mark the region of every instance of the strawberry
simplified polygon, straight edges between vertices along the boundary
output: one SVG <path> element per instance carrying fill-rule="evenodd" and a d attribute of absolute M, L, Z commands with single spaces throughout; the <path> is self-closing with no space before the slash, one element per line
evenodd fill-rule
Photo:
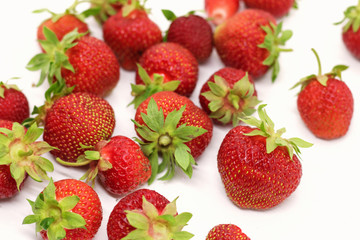
<path fill-rule="evenodd" d="M 275 18 L 269 13 L 262 10 L 252 9 L 247 9 L 236 14 L 230 19 L 217 27 L 214 33 L 214 43 L 219 56 L 222 62 L 227 66 L 237 68 L 246 71 L 252 76 L 256 78 L 262 76 L 271 68 L 273 69 L 272 74 L 272 81 L 275 81 L 280 69 L 278 58 L 281 51 L 292 51 L 289 49 L 284 49 L 280 47 L 292 36 L 292 31 L 288 30 L 282 32 L 282 23 L 276 24 Z"/>
<path fill-rule="evenodd" d="M 253 117 L 242 118 L 241 120 L 246 123 L 255 126 L 255 128 L 247 126 L 237 126 L 229 131 L 221 143 L 218 154 L 218 169 L 228 197 L 236 205 L 242 208 L 259 209 L 266 209 L 274 207 L 282 202 L 293 193 L 299 184 L 302 173 L 301 163 L 296 155 L 300 153 L 299 147 L 309 147 L 313 145 L 298 138 L 285 139 L 280 136 L 286 131 L 283 127 L 275 132 L 273 123 L 264 110 L 265 105 L 260 105 L 258 109 L 260 120 Z"/>
<path fill-rule="evenodd" d="M 297 99 L 297 106 L 301 117 L 308 128 L 316 137 L 329 140 L 344 136 L 348 131 L 351 121 L 354 109 L 354 100 L 351 91 L 345 83 L 341 79 L 341 72 L 349 67 L 342 65 L 338 65 L 333 68 L 331 72 L 324 74 L 321 73 L 321 66 L 319 56 L 313 48 L 312 50 L 316 57 L 318 63 L 319 69 L 318 75 L 313 74 L 309 76 L 302 78 L 293 88 L 301 85 L 301 90 Z"/>
<path fill-rule="evenodd" d="M 107 234 L 109 240 L 115 240 L 120 239 L 124 240 L 137 239 L 177 239 L 186 240 L 192 238 L 193 234 L 182 230 L 193 214 L 186 212 L 178 214 L 176 208 L 176 198 L 172 203 L 156 191 L 145 189 L 139 189 L 121 199 L 115 206 L 110 215 L 107 226 Z"/>
<path fill-rule="evenodd" d="M 184 16 L 177 17 L 172 11 L 168 10 L 161 10 L 165 16 L 171 23 L 167 31 L 166 38 L 167 42 L 174 42 L 179 44 L 191 51 L 191 52 L 200 63 L 203 62 L 209 58 L 212 52 L 213 46 L 213 34 L 212 29 L 208 22 L 203 17 L 196 15 L 192 12 L 191 12 Z"/>
<path fill-rule="evenodd" d="M 138 0 L 134 0 L 129 4 L 125 4 L 118 13 L 110 17 L 103 25 L 103 36 L 105 41 L 111 48 L 114 52 L 121 66 L 122 67 L 127 70 L 136 70 L 136 64 L 139 60 L 140 57 L 146 49 L 153 45 L 162 41 L 162 34 L 160 29 L 154 22 L 150 20 L 143 6 L 139 2 Z"/>
<path fill-rule="evenodd" d="M 12 121 L 21 123 L 30 116 L 29 105 L 27 98 L 18 88 L 16 85 L 0 82 L 0 119 Z"/>
<path fill-rule="evenodd" d="M 29 224 L 36 223 L 36 232 L 40 232 L 41 237 L 44 239 L 54 240 L 61 239 L 79 239 L 88 240 L 93 239 L 101 224 L 102 218 L 102 208 L 100 200 L 96 192 L 89 186 L 85 183 L 74 179 L 65 179 L 55 182 L 51 179 L 48 185 L 38 196 L 35 201 L 35 202 L 28 199 L 34 214 L 24 217 L 23 224 Z"/>
<path fill-rule="evenodd" d="M 254 83 L 251 77 L 247 75 L 247 73 L 239 69 L 226 67 L 217 71 L 213 74 L 210 77 L 204 84 L 201 89 L 199 99 L 201 105 L 205 112 L 218 124 L 233 124 L 234 128 L 239 122 L 239 117 L 246 115 L 250 115 L 255 112 L 254 107 L 260 102 L 257 98 L 257 93 L 255 89 Z"/>
<path fill-rule="evenodd" d="M 232 16 L 239 10 L 239 0 L 205 0 L 205 11 L 207 15 L 212 21 L 215 25 L 219 25 Z"/>
<path fill-rule="evenodd" d="M 120 74 L 120 67 L 114 54 L 107 44 L 101 40 L 91 36 L 84 36 L 75 30 L 65 35 L 63 39 L 59 41 L 53 32 L 47 28 L 43 28 L 46 40 L 40 42 L 46 53 L 40 53 L 33 57 L 28 63 L 27 68 L 32 71 L 36 71 L 41 70 L 41 77 L 38 86 L 42 84 L 47 76 L 50 83 L 55 79 L 59 81 L 64 81 L 68 87 L 75 86 L 74 92 L 87 92 L 95 94 L 101 97 L 106 96 L 116 85 L 119 80 Z"/>
<path fill-rule="evenodd" d="M 0 164 L 0 199 L 13 197 L 20 190 L 28 175 L 36 181 L 41 181 L 44 179 L 48 179 L 47 172 L 50 172 L 54 170 L 52 163 L 48 160 L 40 156 L 53 149 L 50 145 L 43 141 L 35 141 L 40 137 L 43 132 L 43 129 L 37 128 L 36 124 L 31 125 L 28 130 L 17 122 L 13 122 L 6 120 L 0 120 L 0 147 L 1 151 Z"/>
<path fill-rule="evenodd" d="M 268 12 L 272 14 L 275 18 L 280 18 L 284 16 L 289 12 L 292 7 L 297 8 L 296 5 L 296 1 L 294 0 L 244 0 L 245 6 L 248 8 L 256 9 L 260 9 Z"/>
<path fill-rule="evenodd" d="M 239 227 L 233 224 L 221 224 L 214 226 L 209 232 L 205 240 L 250 240 L 250 238 L 244 233 L 242 231 Z"/>
<path fill-rule="evenodd" d="M 115 136 L 108 140 L 102 140 L 95 145 L 94 150 L 89 150 L 85 151 L 84 155 L 80 155 L 76 163 L 69 163 L 59 160 L 63 165 L 72 166 L 81 166 L 91 164 L 89 169 L 82 179 L 87 179 L 87 181 L 95 181 L 95 177 L 98 175 L 101 182 L 107 191 L 114 194 L 125 194 L 136 188 L 147 181 L 151 175 L 151 168 L 149 160 L 143 153 L 139 145 L 129 138 L 124 136 Z"/>
<path fill-rule="evenodd" d="M 151 164 L 152 175 L 149 181 L 150 183 L 155 179 L 156 175 L 167 168 L 166 174 L 160 179 L 167 180 L 174 176 L 175 166 L 179 166 L 190 178 L 193 174 L 192 164 L 195 164 L 195 159 L 201 155 L 211 140 L 213 127 L 211 120 L 206 113 L 198 107 L 188 98 L 171 91 L 165 91 L 156 93 L 141 103 L 137 109 L 134 122 L 136 131 L 141 140 L 137 139 L 140 144 L 145 155 L 148 156 Z M 162 156 L 162 162 L 158 166 L 158 158 L 159 152 Z"/>

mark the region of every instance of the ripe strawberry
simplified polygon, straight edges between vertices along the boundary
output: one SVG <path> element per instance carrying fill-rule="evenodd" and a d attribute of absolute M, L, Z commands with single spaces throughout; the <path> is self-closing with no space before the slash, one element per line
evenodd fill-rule
<path fill-rule="evenodd" d="M 245 126 L 238 126 L 229 131 L 222 142 L 218 154 L 218 169 L 228 197 L 233 203 L 242 208 L 259 209 L 267 209 L 276 206 L 286 199 L 299 185 L 302 172 L 301 164 L 294 153 L 299 154 L 300 152 L 299 147 L 309 147 L 313 145 L 298 138 L 285 139 L 280 136 L 285 132 L 284 127 L 275 132 L 274 128 L 274 124 L 263 109 L 265 105 L 261 105 L 258 109 L 260 120 L 253 117 L 249 117 L 240 120 L 248 124 L 254 125 L 256 128 Z"/>
<path fill-rule="evenodd" d="M 233 124 L 234 128 L 239 122 L 239 117 L 249 115 L 255 112 L 254 107 L 260 102 L 257 98 L 257 93 L 255 89 L 254 83 L 251 77 L 247 75 L 247 73 L 239 69 L 226 67 L 217 71 L 205 82 L 200 91 L 199 100 L 202 107 L 207 114 L 218 124 Z"/>
<path fill-rule="evenodd" d="M 108 222 L 107 227 L 108 240 L 112 240 L 123 239 L 121 240 L 140 239 L 179 239 L 186 240 L 192 238 L 193 234 L 181 230 L 192 217 L 192 214 L 185 212 L 178 215 L 176 208 L 176 198 L 172 203 L 163 196 L 155 191 L 146 189 L 139 189 L 126 196 L 119 201 L 111 212 Z"/>
<path fill-rule="evenodd" d="M 108 19 L 103 26 L 103 36 L 105 41 L 114 52 L 121 66 L 122 67 L 127 70 L 136 70 L 136 64 L 139 60 L 140 57 L 146 49 L 153 45 L 162 41 L 162 34 L 160 29 L 154 22 L 150 20 L 143 6 L 141 6 L 138 0 L 134 0 L 129 4 L 125 4 L 119 12 Z"/>
<path fill-rule="evenodd" d="M 50 240 L 63 239 L 69 240 L 78 239 L 88 240 L 93 239 L 101 224 L 102 218 L 102 208 L 100 200 L 96 192 L 89 186 L 85 183 L 74 179 L 65 179 L 55 182 L 51 179 L 49 184 L 38 196 L 35 202 L 28 199 L 34 214 L 28 216 L 23 220 L 23 224 L 29 224 L 36 223 L 36 232 L 40 232 L 41 238 Z"/>
<path fill-rule="evenodd" d="M 184 16 L 178 17 L 170 10 L 161 10 L 165 16 L 171 23 L 167 31 L 166 38 L 167 42 L 174 42 L 179 44 L 191 51 L 191 52 L 199 62 L 203 62 L 209 58 L 212 52 L 213 46 L 213 34 L 212 29 L 208 22 L 203 17 L 196 15 L 192 12 Z"/>
<path fill-rule="evenodd" d="M 28 63 L 27 68 L 32 71 L 36 71 L 41 70 L 41 77 L 38 86 L 42 84 L 47 76 L 51 83 L 55 78 L 59 81 L 64 81 L 68 87 L 75 86 L 74 92 L 89 92 L 101 97 L 106 96 L 116 85 L 119 80 L 120 72 L 120 67 L 114 54 L 107 44 L 101 40 L 90 36 L 84 36 L 75 30 L 69 33 L 59 42 L 55 35 L 51 30 L 44 28 L 44 33 L 47 40 L 40 42 L 47 53 L 42 53 L 35 56 Z"/>
<path fill-rule="evenodd" d="M 54 170 L 52 163 L 48 160 L 40 156 L 53 149 L 50 145 L 43 141 L 36 141 L 42 133 L 44 129 L 37 128 L 36 124 L 33 124 L 28 130 L 17 122 L 13 122 L 6 120 L 0 120 L 0 147 L 1 151 L 0 158 L 0 199 L 13 197 L 20 190 L 28 175 L 36 181 L 41 181 L 48 178 L 46 173 Z"/>
<path fill-rule="evenodd" d="M 296 8 L 296 1 L 294 0 L 244 0 L 245 6 L 248 8 L 256 9 L 260 9 L 268 12 L 272 14 L 275 18 L 280 18 L 284 16 L 289 12 L 292 7 Z"/>
<path fill-rule="evenodd" d="M 280 52 L 292 50 L 280 48 L 292 35 L 292 31 L 288 30 L 282 32 L 282 23 L 276 24 L 275 18 L 269 13 L 262 10 L 252 9 L 247 9 L 236 14 L 230 19 L 217 27 L 214 34 L 214 43 L 219 56 L 223 63 L 227 66 L 237 68 L 246 71 L 252 76 L 256 78 L 262 76 L 271 68 L 273 69 L 272 76 L 272 81 L 275 80 L 279 71 L 279 64 L 278 59 Z"/>
<path fill-rule="evenodd" d="M 164 91 L 156 93 L 141 103 L 136 112 L 135 119 L 135 128 L 140 139 L 136 139 L 140 144 L 145 155 L 148 156 L 151 164 L 152 175 L 149 181 L 150 183 L 155 179 L 156 175 L 167 168 L 166 174 L 160 179 L 167 180 L 173 177 L 176 164 L 190 177 L 192 176 L 192 164 L 195 164 L 195 159 L 201 155 L 211 140 L 213 127 L 211 120 L 206 113 L 199 108 L 188 98 L 171 91 Z M 158 167 L 158 158 L 159 152 L 162 156 L 162 162 Z"/>
<path fill-rule="evenodd" d="M 347 69 L 347 66 L 342 65 L 338 65 L 333 68 L 331 72 L 324 74 L 321 73 L 321 69 L 320 60 L 316 52 L 313 48 L 312 50 L 317 58 L 319 69 L 318 75 L 313 74 L 301 79 L 293 88 L 301 84 L 301 90 L 298 96 L 297 105 L 300 115 L 306 125 L 315 136 L 328 140 L 338 138 L 344 136 L 347 132 L 352 118 L 354 106 L 354 100 L 351 92 L 347 85 L 341 80 L 341 72 Z"/>
<path fill-rule="evenodd" d="M 0 82 L 0 119 L 12 121 L 21 123 L 30 116 L 29 105 L 27 98 L 18 88 L 16 85 L 12 85 Z"/>
<path fill-rule="evenodd" d="M 212 228 L 209 232 L 205 240 L 250 240 L 250 238 L 244 233 L 242 231 L 239 227 L 233 224 L 219 224 Z"/>
<path fill-rule="evenodd" d="M 205 0 L 205 10 L 208 16 L 212 21 L 215 25 L 219 25 L 232 16 L 239 10 L 239 0 Z"/>

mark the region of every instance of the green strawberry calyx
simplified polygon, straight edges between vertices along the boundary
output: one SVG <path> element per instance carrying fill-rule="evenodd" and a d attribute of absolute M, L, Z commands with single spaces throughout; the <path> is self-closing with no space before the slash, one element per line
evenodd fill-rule
<path fill-rule="evenodd" d="M 344 18 L 339 22 L 335 23 L 335 25 L 341 24 L 346 21 L 347 21 L 343 28 L 343 32 L 347 32 L 351 26 L 353 30 L 353 32 L 357 32 L 359 30 L 360 26 L 360 1 L 359 1 L 357 6 L 351 6 L 347 8 L 344 12 Z"/>
<path fill-rule="evenodd" d="M 129 211 L 130 210 L 125 210 L 127 219 L 131 226 L 136 228 L 121 240 L 141 239 L 146 240 L 158 239 L 169 240 L 169 239 L 176 240 L 186 240 L 191 239 L 194 235 L 186 231 L 181 230 L 186 226 L 188 221 L 191 219 L 192 215 L 191 213 L 185 212 L 177 215 L 176 204 L 176 199 L 168 204 L 161 212 L 151 203 L 147 201 L 143 195 L 142 209 Z"/>
<path fill-rule="evenodd" d="M 164 83 L 164 76 L 160 74 L 153 74 L 153 78 L 151 78 L 143 67 L 139 64 L 137 64 L 138 69 L 138 73 L 141 79 L 143 80 L 144 84 L 131 84 L 132 93 L 131 93 L 134 98 L 132 102 L 128 105 L 134 104 L 135 109 L 136 108 L 146 99 L 152 95 L 158 92 L 163 91 L 175 91 L 178 87 L 181 81 L 175 80 Z"/>
<path fill-rule="evenodd" d="M 182 117 L 186 107 L 186 105 L 181 108 L 181 109 L 170 112 L 164 120 L 163 108 L 158 109 L 155 99 L 151 98 L 147 108 L 147 114 L 141 112 L 141 116 L 145 124 L 143 126 L 134 120 L 133 121 L 136 127 L 136 132 L 145 140 L 143 141 L 137 138 L 134 139 L 141 145 L 143 153 L 149 158 L 152 170 L 152 174 L 149 180 L 149 184 L 153 182 L 157 174 L 167 169 L 166 174 L 159 179 L 162 180 L 169 180 L 174 176 L 175 170 L 175 166 L 179 166 L 186 174 L 190 179 L 193 171 L 192 166 L 195 162 L 190 149 L 185 143 L 207 132 L 205 129 L 193 126 L 187 126 L 186 123 L 178 126 L 179 122 Z M 159 153 L 162 155 L 162 161 L 160 165 L 158 161 Z"/>
<path fill-rule="evenodd" d="M 332 71 L 322 75 L 322 71 L 320 59 L 315 49 L 311 49 L 316 57 L 318 65 L 318 74 L 312 74 L 307 76 L 303 78 L 292 87 L 291 89 L 293 89 L 300 85 L 301 85 L 301 89 L 300 92 L 313 80 L 317 80 L 319 83 L 325 87 L 327 86 L 327 82 L 330 76 L 330 78 L 338 77 L 341 81 L 342 80 L 341 73 L 348 68 L 348 66 L 342 65 L 337 65 L 333 67 Z"/>
<path fill-rule="evenodd" d="M 0 98 L 4 98 L 5 89 L 13 89 L 17 91 L 21 91 L 20 90 L 16 84 L 8 84 L 6 81 L 5 83 L 1 81 L 0 82 Z M 15 77 L 13 78 L 11 79 L 19 79 Z"/>
<path fill-rule="evenodd" d="M 218 75 L 214 75 L 214 82 L 210 81 L 208 83 L 210 90 L 201 94 L 209 101 L 208 106 L 211 112 L 210 117 L 216 119 L 225 124 L 232 122 L 233 126 L 238 125 L 240 117 L 244 116 L 251 115 L 256 111 L 254 108 L 260 102 L 254 94 L 255 90 L 254 86 L 249 80 L 247 72 L 244 77 L 236 82 L 232 88 L 231 88 L 226 80 Z"/>
<path fill-rule="evenodd" d="M 115 15 L 117 12 L 115 8 L 114 9 L 113 4 L 118 4 L 122 5 L 126 4 L 129 0 L 89 0 L 91 7 L 82 13 L 86 16 L 99 16 L 100 20 L 104 23 L 109 17 L 110 16 Z"/>
<path fill-rule="evenodd" d="M 284 46 L 287 40 L 291 38 L 293 34 L 291 30 L 282 30 L 283 23 L 281 22 L 277 25 L 271 22 L 270 21 L 270 26 L 260 26 L 266 33 L 263 43 L 258 45 L 258 47 L 263 48 L 268 50 L 269 55 L 263 62 L 263 64 L 272 67 L 272 82 L 275 81 L 280 69 L 280 65 L 278 59 L 281 52 L 288 52 L 293 50 L 289 49 L 282 48 L 279 46 Z"/>
<path fill-rule="evenodd" d="M 29 129 L 26 131 L 25 127 L 16 122 L 14 122 L 11 130 L 4 128 L 0 128 L 0 165 L 9 165 L 11 174 L 16 182 L 18 190 L 25 178 L 27 174 L 36 181 L 40 182 L 43 180 L 48 180 L 47 172 L 52 172 L 54 169 L 53 164 L 48 159 L 41 157 L 41 155 L 50 151 L 56 149 L 44 141 L 35 141 L 43 134 L 43 129 L 38 128 L 36 124 L 31 125 Z"/>
<path fill-rule="evenodd" d="M 145 13 L 150 13 L 150 9 L 146 9 L 145 6 L 145 4 L 147 0 L 143 0 L 142 2 L 139 0 L 131 0 L 130 2 L 126 1 L 125 1 L 123 6 L 122 9 L 122 15 L 123 17 L 127 17 L 135 10 L 139 10 L 147 12 Z"/>
<path fill-rule="evenodd" d="M 305 141 L 299 138 L 292 138 L 288 139 L 282 138 L 282 134 L 286 132 L 286 128 L 282 128 L 276 131 L 274 129 L 275 126 L 274 123 L 267 114 L 264 108 L 267 104 L 263 104 L 258 107 L 258 114 L 260 119 L 256 119 L 256 118 L 252 116 L 248 116 L 244 118 L 241 118 L 241 120 L 249 125 L 257 127 L 258 128 L 249 133 L 245 133 L 244 135 L 249 136 L 262 136 L 266 138 L 266 147 L 267 153 L 271 153 L 273 151 L 279 146 L 283 146 L 287 148 L 290 158 L 293 159 L 294 152 L 299 158 L 301 152 L 299 147 L 304 148 L 310 148 L 313 144 Z"/>
<path fill-rule="evenodd" d="M 49 240 L 53 240 L 64 239 L 66 236 L 66 229 L 72 229 L 81 228 L 85 229 L 86 222 L 82 216 L 71 211 L 78 203 L 80 199 L 77 195 L 69 196 L 65 197 L 58 201 L 55 194 L 56 188 L 51 178 L 48 186 L 39 194 L 35 201 L 28 200 L 34 214 L 28 216 L 23 219 L 23 224 L 31 224 L 36 223 L 36 232 L 39 232 L 43 230 L 47 231 L 47 236 Z"/>

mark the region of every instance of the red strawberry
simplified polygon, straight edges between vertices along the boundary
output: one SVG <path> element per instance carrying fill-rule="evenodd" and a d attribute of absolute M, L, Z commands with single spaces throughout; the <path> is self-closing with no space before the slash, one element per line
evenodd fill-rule
<path fill-rule="evenodd" d="M 179 166 L 190 178 L 192 175 L 192 164 L 195 164 L 195 159 L 201 155 L 210 142 L 212 135 L 213 126 L 211 121 L 207 114 L 199 108 L 187 97 L 181 96 L 174 92 L 164 91 L 156 93 L 141 103 L 136 112 L 135 119 L 135 128 L 139 136 L 142 140 L 138 140 L 146 156 L 148 156 L 151 163 L 152 175 L 149 181 L 151 182 L 155 179 L 156 175 L 167 168 L 167 173 L 160 179 L 165 180 L 172 178 L 174 174 L 175 166 Z M 158 155 L 161 154 L 163 159 L 158 167 Z"/>
<path fill-rule="evenodd" d="M 330 73 L 322 74 L 321 69 L 320 61 L 316 51 L 312 49 L 317 59 L 319 67 L 319 71 L 318 75 L 313 74 L 302 79 L 294 87 L 301 85 L 301 90 L 298 96 L 297 105 L 300 115 L 306 125 L 315 136 L 328 140 L 338 138 L 344 136 L 348 131 L 352 118 L 354 107 L 354 100 L 351 92 L 347 85 L 341 80 L 341 71 L 346 70 L 348 66 L 340 65 L 335 66 Z"/>
<path fill-rule="evenodd" d="M 0 199 L 9 198 L 16 194 L 20 190 L 28 175 L 36 181 L 41 181 L 44 179 L 48 179 L 47 172 L 53 171 L 53 166 L 51 162 L 40 156 L 43 154 L 53 149 L 50 145 L 43 141 L 36 141 L 43 132 L 43 129 L 37 128 L 36 124 L 33 124 L 28 130 L 18 123 L 5 120 L 0 120 L 0 149 L 2 150 L 0 160 Z"/>
<path fill-rule="evenodd" d="M 140 57 L 146 49 L 153 45 L 162 41 L 162 34 L 160 29 L 154 22 L 150 20 L 143 6 L 140 5 L 138 0 L 134 0 L 129 4 L 125 4 L 119 12 L 108 19 L 103 26 L 103 35 L 105 42 L 109 45 L 116 55 L 121 66 L 122 67 L 127 70 L 136 70 L 136 64 L 139 60 Z"/>
<path fill-rule="evenodd" d="M 235 127 L 239 122 L 239 117 L 249 115 L 255 112 L 254 107 L 259 103 L 253 80 L 247 73 L 239 69 L 226 67 L 217 71 L 206 81 L 201 89 L 199 99 L 201 105 L 204 110 L 210 117 L 214 119 L 215 123 L 222 124 L 233 124 Z"/>
<path fill-rule="evenodd" d="M 55 182 L 55 184 L 51 178 L 49 185 L 40 193 L 35 202 L 28 200 L 32 208 L 34 214 L 28 216 L 23 220 L 23 224 L 29 224 L 36 223 L 36 232 L 40 232 L 41 238 L 50 240 L 61 239 L 70 240 L 77 239 L 88 240 L 93 239 L 101 224 L 102 218 L 102 208 L 100 200 L 96 192 L 89 186 L 87 184 L 77 180 L 71 179 L 66 179 Z"/>
<path fill-rule="evenodd" d="M 284 16 L 289 12 L 292 7 L 296 8 L 296 1 L 294 0 L 244 0 L 245 5 L 247 8 L 260 9 L 266 11 L 270 13 L 275 17 L 280 18 Z"/>
<path fill-rule="evenodd" d="M 239 0 L 205 0 L 205 10 L 209 18 L 211 18 L 213 23 L 216 25 L 219 25 L 232 16 L 239 10 Z"/>
<path fill-rule="evenodd" d="M 233 224 L 219 224 L 212 228 L 209 232 L 205 240 L 250 240 L 250 238 L 244 233 L 242 231 L 239 227 Z"/>
<path fill-rule="evenodd" d="M 108 240 L 112 240 L 123 239 L 121 240 L 142 239 L 181 239 L 186 240 L 192 238 L 192 234 L 181 230 L 191 218 L 193 214 L 185 212 L 178 215 L 176 208 L 176 198 L 172 203 L 163 196 L 155 191 L 146 189 L 140 189 L 126 196 L 119 201 L 111 212 L 108 222 L 107 227 Z"/>
<path fill-rule="evenodd" d="M 238 126 L 229 131 L 222 142 L 218 154 L 218 169 L 228 197 L 235 204 L 242 208 L 259 209 L 267 209 L 276 206 L 282 202 L 293 193 L 299 184 L 302 173 L 302 167 L 297 157 L 294 153 L 300 154 L 299 147 L 309 147 L 313 145 L 298 138 L 285 139 L 280 136 L 285 132 L 284 127 L 275 132 L 274 128 L 274 124 L 263 109 L 265 105 L 261 105 L 258 110 L 260 120 L 253 117 L 249 117 L 241 120 L 256 127 L 254 128 L 247 126 Z"/>
<path fill-rule="evenodd" d="M 21 123 L 30 116 L 29 105 L 27 98 L 18 88 L 16 85 L 11 85 L 0 82 L 0 119 L 12 121 Z"/>
<path fill-rule="evenodd" d="M 227 66 L 237 68 L 246 71 L 255 78 L 262 76 L 271 68 L 273 68 L 272 77 L 272 82 L 276 79 L 279 69 L 278 57 L 281 51 L 291 51 L 287 49 L 280 48 L 292 35 L 292 31 L 288 30 L 282 32 L 282 23 L 276 25 L 276 20 L 271 14 L 262 10 L 252 9 L 248 9 L 236 14 L 230 19 L 217 27 L 214 34 L 214 43 L 219 56 L 223 63 Z"/>
<path fill-rule="evenodd" d="M 50 30 L 44 27 L 44 33 L 47 40 L 41 42 L 46 52 L 37 55 L 29 61 L 27 68 L 33 71 L 41 70 L 41 76 L 38 85 L 42 84 L 47 76 L 51 83 L 55 78 L 59 81 L 64 81 L 68 87 L 75 86 L 74 92 L 87 92 L 95 94 L 101 97 L 106 96 L 116 85 L 119 80 L 120 72 L 120 67 L 114 54 L 107 44 L 99 39 L 89 36 L 83 36 L 75 30 L 69 33 L 59 42 L 54 33 Z"/>
<path fill-rule="evenodd" d="M 174 42 L 179 44 L 191 51 L 191 52 L 199 62 L 203 62 L 209 58 L 212 52 L 213 46 L 213 34 L 212 29 L 208 22 L 201 16 L 195 15 L 191 12 L 187 15 L 178 17 L 170 10 L 162 10 L 166 18 L 171 21 L 171 23 L 167 32 L 166 39 L 169 42 Z"/>

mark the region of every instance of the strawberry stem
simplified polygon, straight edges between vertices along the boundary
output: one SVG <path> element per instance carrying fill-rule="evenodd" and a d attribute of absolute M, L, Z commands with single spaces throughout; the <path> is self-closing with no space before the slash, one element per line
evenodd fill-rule
<path fill-rule="evenodd" d="M 320 59 L 316 51 L 314 50 L 316 49 L 311 48 L 311 49 L 315 55 L 317 60 L 318 68 L 318 76 L 321 76 L 322 75 L 322 71 Z"/>

